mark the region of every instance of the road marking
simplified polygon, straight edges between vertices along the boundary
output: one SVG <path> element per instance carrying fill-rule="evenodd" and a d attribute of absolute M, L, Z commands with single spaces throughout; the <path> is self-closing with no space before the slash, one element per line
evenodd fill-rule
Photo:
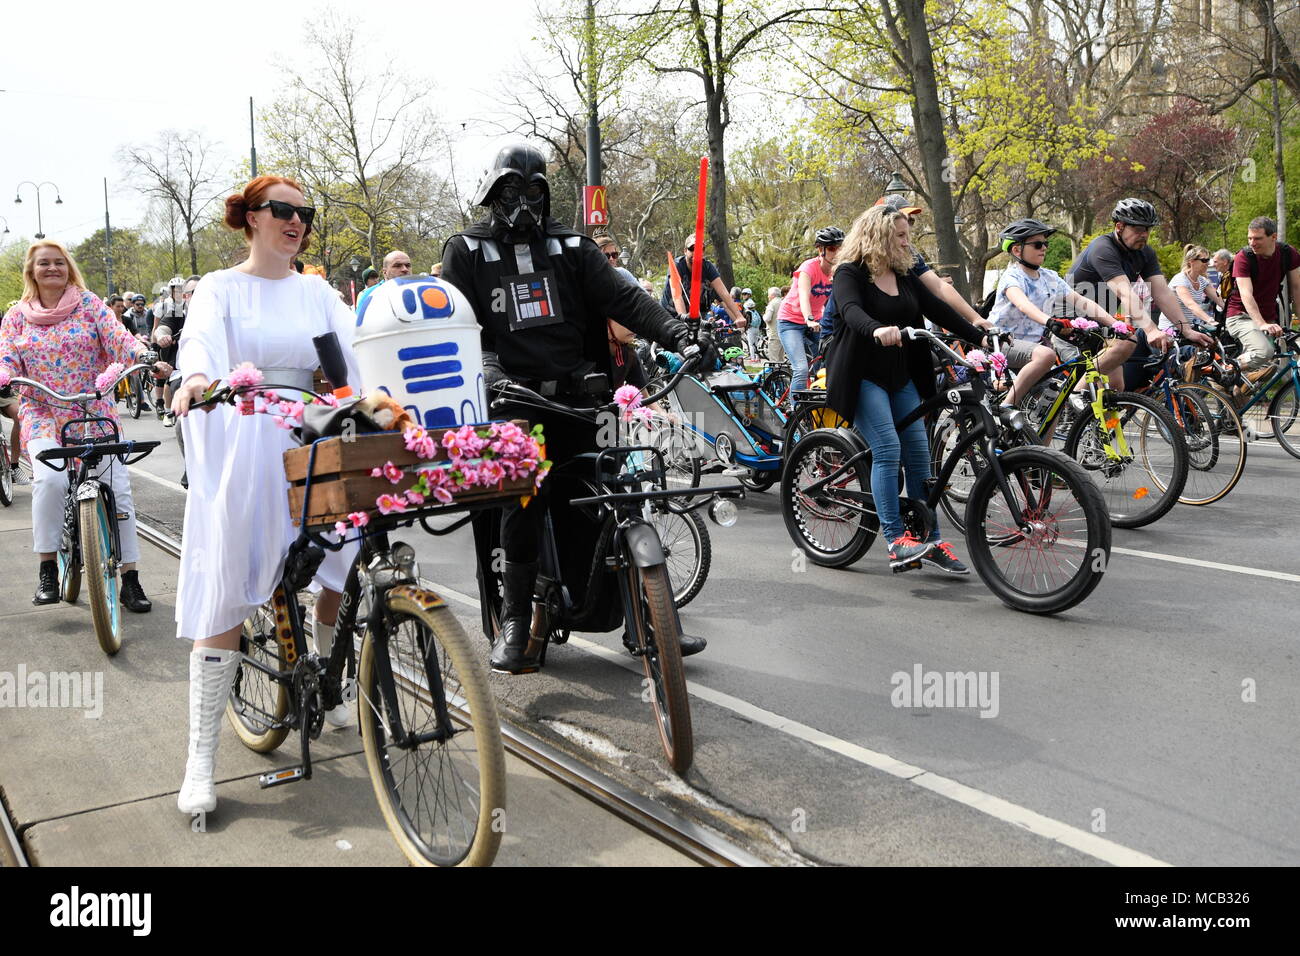
<path fill-rule="evenodd" d="M 134 474 L 140 475 L 153 481 L 158 484 L 181 493 L 187 496 L 187 490 L 180 484 L 156 475 L 137 466 L 130 466 L 129 471 Z"/>
<path fill-rule="evenodd" d="M 1153 560 L 1261 577 L 1271 579 L 1300 583 L 1300 574 L 1254 568 L 1179 556 L 1113 546 L 1111 553 L 1145 558 Z M 1062 538 L 1059 543 L 1078 548 L 1085 548 L 1086 544 Z"/>
<path fill-rule="evenodd" d="M 1097 835 L 890 756 L 838 738 L 810 726 L 759 707 L 749 702 L 688 680 L 688 693 L 734 712 L 747 719 L 884 772 L 995 818 L 1116 866 L 1172 866 L 1170 864 Z M 625 651 L 612 649 L 572 634 L 567 643 L 639 675 L 643 668 L 629 660 Z M 476 608 L 481 608 L 480 600 L 450 588 L 431 584 L 437 593 Z"/>

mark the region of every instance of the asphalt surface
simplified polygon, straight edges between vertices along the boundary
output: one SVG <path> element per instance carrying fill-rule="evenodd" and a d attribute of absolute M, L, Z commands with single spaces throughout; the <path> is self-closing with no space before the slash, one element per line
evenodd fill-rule
<path fill-rule="evenodd" d="M 708 651 L 687 661 L 697 748 L 695 766 L 683 783 L 665 769 L 635 666 L 613 635 L 581 635 L 551 651 L 543 674 L 492 680 L 504 714 L 680 810 L 686 809 L 776 862 L 863 864 L 1076 864 L 1164 862 L 1179 865 L 1300 864 L 1300 774 L 1294 754 L 1300 707 L 1294 616 L 1300 596 L 1300 463 L 1264 440 L 1252 445 L 1243 480 L 1225 500 L 1204 508 L 1178 506 L 1155 526 L 1113 534 L 1115 550 L 1104 582 L 1082 605 L 1051 619 L 1020 614 L 1002 605 L 975 576 L 957 581 L 930 571 L 890 574 L 879 541 L 852 569 L 833 571 L 800 561 L 781 519 L 777 492 L 750 494 L 733 529 L 711 528 L 714 563 L 703 593 L 680 614 L 686 631 L 708 637 Z M 481 634 L 467 530 L 436 540 L 416 529 L 400 535 L 417 547 L 423 576 L 440 588 L 471 633 Z M 145 461 L 134 489 L 142 519 L 178 534 L 183 514 L 179 454 L 171 442 Z M 897 687 L 917 671 L 977 672 L 998 689 L 990 707 L 899 706 Z M 135 438 L 173 433 L 155 421 L 140 420 L 125 429 Z"/>

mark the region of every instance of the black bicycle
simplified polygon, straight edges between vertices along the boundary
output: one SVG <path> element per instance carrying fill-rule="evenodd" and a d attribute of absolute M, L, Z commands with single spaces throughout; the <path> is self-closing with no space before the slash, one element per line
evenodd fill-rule
<path fill-rule="evenodd" d="M 130 375 L 151 369 L 151 364 L 136 364 L 122 372 L 109 388 L 65 396 L 35 381 L 19 377 L 11 378 L 11 384 L 37 389 L 66 408 L 76 407 L 83 415 L 64 424 L 60 432 L 60 446 L 40 452 L 35 457 L 52 470 L 70 473 L 60 543 L 57 553 L 59 593 L 63 601 L 74 604 L 78 599 L 84 570 L 96 639 L 107 655 L 117 654 L 122 642 L 121 606 L 118 591 L 118 572 L 122 563 L 118 523 L 128 516 L 119 512 L 111 483 L 102 473 L 103 467 L 128 467 L 144 458 L 161 443 L 156 440 L 122 441 L 116 420 L 89 414 L 89 403 L 114 395 L 118 382 Z"/>
<path fill-rule="evenodd" d="M 309 584 L 328 551 L 342 548 L 305 522 L 289 550 L 281 581 L 269 601 L 244 623 L 240 645 L 243 655 L 230 692 L 226 715 L 243 744 L 257 753 L 271 753 L 295 730 L 300 734 L 300 763 L 259 777 L 263 789 L 312 778 L 310 742 L 320 736 L 326 712 L 348 701 L 358 701 L 358 718 L 367 767 L 385 824 L 407 859 L 417 866 L 490 866 L 499 847 L 505 808 L 505 764 L 499 722 L 486 671 L 458 620 L 439 595 L 421 584 L 413 547 L 389 540 L 390 532 L 433 514 L 458 509 L 455 505 L 373 517 L 366 527 L 341 598 L 332 650 L 325 660 L 309 650 L 305 610 L 297 595 Z M 233 402 L 246 388 L 218 388 L 194 406 Z M 309 514 L 311 482 L 308 478 L 302 511 Z M 263 385 L 287 392 L 290 386 Z"/>
<path fill-rule="evenodd" d="M 1096 588 L 1105 572 L 1111 550 L 1111 527 L 1100 492 L 1080 465 L 1059 452 L 1040 446 L 1020 410 L 991 407 L 983 375 L 973 375 L 966 384 L 940 391 L 896 424 L 900 430 L 921 417 L 947 410 L 959 431 L 924 501 L 899 498 L 906 529 L 924 542 L 933 528 L 934 513 L 956 468 L 974 451 L 981 466 L 968 495 L 964 522 L 970 560 L 981 579 L 1007 606 L 1031 613 L 1052 614 L 1075 606 Z M 872 545 L 880 526 L 871 489 L 871 452 L 858 434 L 849 428 L 811 430 L 795 444 L 783 473 L 781 495 L 783 515 L 791 537 L 815 564 L 845 568 L 860 558 Z M 909 338 L 925 338 L 950 361 L 973 370 L 973 365 L 925 329 L 906 329 Z"/>
<path fill-rule="evenodd" d="M 671 511 L 683 515 L 708 506 L 712 518 L 723 526 L 735 522 L 735 507 L 727 498 L 743 496 L 743 485 L 677 489 L 668 487 L 668 473 L 662 453 L 653 446 L 627 443 L 625 427 L 618 428 L 619 444 L 554 466 L 546 480 L 553 488 L 543 499 L 546 508 L 535 592 L 530 655 L 535 651 L 543 667 L 549 645 L 566 643 L 571 631 L 606 632 L 623 626 L 631 653 L 642 660 L 663 751 L 673 771 L 684 775 L 693 761 L 693 732 L 680 647 L 681 631 L 665 550 L 654 520 L 643 513 L 645 502 L 662 503 Z M 499 521 L 491 520 L 477 523 L 478 575 L 484 633 L 491 642 L 501 633 L 502 577 L 492 558 L 498 544 Z M 596 545 L 578 573 L 566 573 L 555 526 L 556 496 L 563 494 L 569 507 L 595 530 Z M 579 410 L 553 402 L 519 384 L 503 383 L 492 406 L 527 405 L 592 423 L 616 412 L 617 406 L 610 404 Z M 646 405 L 662 399 L 699 360 L 690 358 L 662 390 L 646 397 Z M 700 497 L 705 499 L 689 506 L 681 502 Z"/>

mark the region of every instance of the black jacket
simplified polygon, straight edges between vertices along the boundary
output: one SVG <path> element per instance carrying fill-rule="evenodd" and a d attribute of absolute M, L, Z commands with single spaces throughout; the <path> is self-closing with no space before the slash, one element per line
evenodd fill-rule
<path fill-rule="evenodd" d="M 919 278 L 909 273 L 898 276 L 899 295 L 888 299 L 871 314 L 865 306 L 870 298 L 880 303 L 878 290 L 865 288 L 871 283 L 867 268 L 846 262 L 837 267 L 833 280 L 833 296 L 840 315 L 840 325 L 828 365 L 827 376 L 828 406 L 851 422 L 856 417 L 861 381 L 868 379 L 892 391 L 904 386 L 908 380 L 914 382 L 923 401 L 935 393 L 933 365 L 929 343 L 904 338 L 901 347 L 880 345 L 874 338 L 874 331 L 888 325 L 924 328 L 923 317 L 973 343 L 980 343 L 983 333 L 925 287 Z"/>
<path fill-rule="evenodd" d="M 493 237 L 487 222 L 479 223 L 449 239 L 443 248 L 443 279 L 455 285 L 470 300 L 482 331 L 481 341 L 488 381 L 503 373 L 513 379 L 560 380 L 593 368 L 607 373 L 611 372 L 606 319 L 611 317 L 641 336 L 673 349 L 686 331 L 685 324 L 610 268 L 592 239 L 549 218 L 523 248 Z M 505 301 L 503 279 L 544 270 L 552 272 L 562 319 L 561 323 L 511 331 Z"/>

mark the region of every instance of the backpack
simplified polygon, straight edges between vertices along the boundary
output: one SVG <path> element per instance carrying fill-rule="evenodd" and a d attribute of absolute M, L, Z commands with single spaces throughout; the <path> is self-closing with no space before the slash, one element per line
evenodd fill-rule
<path fill-rule="evenodd" d="M 975 311 L 983 318 L 988 318 L 996 301 L 997 295 L 997 289 L 989 293 L 979 305 L 975 307 Z"/>

